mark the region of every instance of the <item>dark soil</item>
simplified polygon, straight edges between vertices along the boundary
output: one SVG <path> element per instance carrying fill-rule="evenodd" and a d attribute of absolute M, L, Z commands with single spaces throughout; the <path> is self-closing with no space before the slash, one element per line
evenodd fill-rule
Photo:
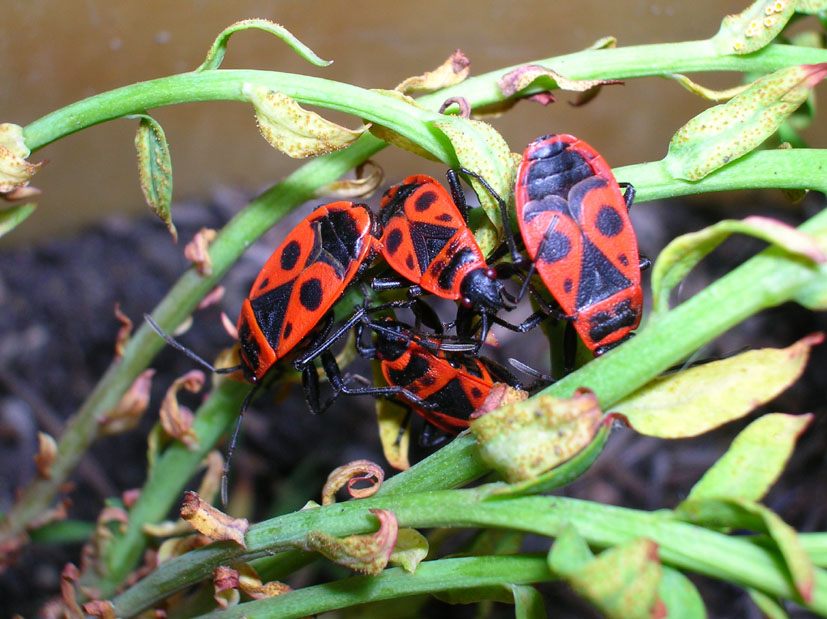
<path fill-rule="evenodd" d="M 58 436 L 65 420 L 76 411 L 111 361 L 118 324 L 112 310 L 116 301 L 135 322 L 152 309 L 187 266 L 181 250 L 201 226 L 218 228 L 243 204 L 243 197 L 226 191 L 209 205 L 182 204 L 173 210 L 182 242 L 176 247 L 157 220 L 128 221 L 116 218 L 75 237 L 0 252 L 0 442 L 0 510 L 9 509 L 16 491 L 33 476 L 38 429 Z M 734 435 L 758 414 L 774 411 L 817 414 L 783 476 L 766 499 L 766 504 L 799 531 L 827 531 L 827 504 L 823 488 L 827 463 L 827 425 L 824 377 L 827 347 L 816 348 L 805 377 L 780 397 L 746 419 L 696 439 L 669 442 L 640 437 L 628 430 L 616 430 L 605 452 L 589 473 L 561 493 L 570 496 L 646 510 L 674 507 L 708 467 L 724 452 Z M 234 479 L 252 482 L 256 501 L 253 516 L 256 520 L 301 507 L 308 499 L 317 499 L 328 471 L 347 461 L 364 457 L 382 463 L 371 398 L 337 402 L 324 416 L 308 415 L 297 386 L 283 401 L 262 397 L 245 418 L 243 436 L 233 467 Z M 152 401 L 139 430 L 99 440 L 73 478 L 71 519 L 94 521 L 106 498 L 142 485 L 146 463 L 146 432 L 157 419 L 158 404 L 171 381 L 194 367 L 183 355 L 167 348 L 156 358 Z M 803 205 L 779 211 L 751 203 L 749 212 L 722 212 L 718 206 L 675 202 L 632 209 L 642 252 L 652 257 L 674 236 L 709 225 L 721 218 L 764 213 L 796 224 L 823 205 L 823 196 L 809 196 Z M 0 615 L 19 613 L 31 616 L 49 599 L 59 594 L 59 574 L 65 562 L 79 562 L 79 545 L 32 544 L 15 565 L 0 576 Z M 226 296 L 218 306 L 195 313 L 193 326 L 183 341 L 207 358 L 231 342 L 219 323 L 220 310 L 234 317 L 258 269 L 289 228 L 309 210 L 308 205 L 280 224 L 246 254 L 225 279 Z M 751 319 L 701 353 L 702 358 L 715 358 L 747 347 L 786 346 L 807 333 L 827 329 L 825 318 L 789 304 Z M 681 291 L 682 299 L 752 255 L 762 244 L 739 238 L 731 240 L 700 267 Z M 759 613 L 741 589 L 697 578 L 712 617 L 759 617 Z M 539 339 L 498 332 L 502 345 L 493 355 L 517 356 L 530 365 L 544 369 L 541 346 L 530 356 L 526 342 Z M 592 613 L 562 586 L 543 588 L 558 616 L 583 616 Z M 473 608 L 450 607 L 451 616 L 474 616 Z M 431 604 L 426 615 L 437 616 L 447 607 Z"/>

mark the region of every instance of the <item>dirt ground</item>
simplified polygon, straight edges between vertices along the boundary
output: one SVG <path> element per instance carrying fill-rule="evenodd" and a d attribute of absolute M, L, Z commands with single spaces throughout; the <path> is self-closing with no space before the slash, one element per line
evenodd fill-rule
<path fill-rule="evenodd" d="M 111 361 L 118 324 L 112 311 L 115 301 L 136 322 L 158 302 L 187 265 L 181 250 L 201 226 L 219 227 L 246 201 L 243 195 L 228 189 L 217 194 L 211 204 L 178 204 L 173 211 L 183 241 L 176 247 L 157 220 L 110 219 L 76 237 L 0 251 L 0 484 L 0 511 L 9 508 L 16 490 L 35 474 L 32 458 L 39 428 L 59 436 L 64 420 L 76 411 Z M 647 510 L 674 507 L 708 467 L 723 453 L 734 435 L 758 414 L 775 411 L 816 414 L 786 471 L 765 502 L 799 531 L 827 531 L 827 503 L 822 492 L 827 466 L 827 419 L 824 394 L 827 346 L 816 348 L 805 376 L 784 394 L 746 419 L 696 439 L 670 442 L 639 437 L 625 428 L 615 431 L 605 452 L 587 475 L 561 491 L 564 495 Z M 370 397 L 337 403 L 321 417 L 308 414 L 297 386 L 284 402 L 262 397 L 245 418 L 242 442 L 233 465 L 235 477 L 255 484 L 255 520 L 299 507 L 318 494 L 328 471 L 346 461 L 365 457 L 383 464 Z M 156 358 L 152 401 L 140 429 L 99 441 L 73 478 L 71 518 L 93 521 L 106 498 L 142 484 L 145 467 L 147 429 L 155 422 L 162 394 L 174 378 L 193 368 L 192 362 L 168 347 Z M 725 216 L 771 215 L 795 224 L 825 205 L 823 196 L 810 196 L 798 207 L 756 206 L 752 194 L 749 208 L 722 213 L 717 205 L 697 201 L 642 205 L 632 209 L 642 252 L 653 258 L 668 240 L 681 233 L 696 230 Z M 67 561 L 77 562 L 79 547 L 33 544 L 15 566 L 0 576 L 0 614 L 33 616 L 44 602 L 58 593 L 60 571 Z M 197 313 L 185 342 L 207 357 L 231 342 L 218 321 L 220 310 L 234 317 L 258 269 L 289 228 L 311 208 L 306 205 L 278 226 L 244 256 L 223 281 L 227 294 L 219 305 Z M 747 347 L 786 346 L 807 333 L 827 329 L 826 318 L 789 304 L 751 319 L 701 353 L 703 358 L 715 358 Z M 703 263 L 680 293 L 685 297 L 749 257 L 762 244 L 735 238 Z M 760 617 L 741 589 L 697 578 L 712 617 Z M 562 587 L 547 587 L 547 607 L 560 616 L 587 616 L 592 612 Z M 541 346 L 529 356 L 524 339 L 500 332 L 502 346 L 492 354 L 515 357 L 542 369 Z M 454 609 L 451 616 L 473 616 L 474 609 Z M 433 603 L 428 616 L 438 616 L 444 607 Z M 494 616 L 511 616 L 504 606 Z"/>

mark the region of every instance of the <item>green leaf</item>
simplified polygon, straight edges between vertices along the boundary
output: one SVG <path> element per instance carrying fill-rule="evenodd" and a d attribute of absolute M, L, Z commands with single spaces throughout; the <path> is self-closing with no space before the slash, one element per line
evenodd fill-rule
<path fill-rule="evenodd" d="M 739 433 L 726 453 L 711 467 L 691 490 L 688 499 L 693 500 L 718 497 L 730 497 L 751 500 L 760 500 L 780 475 L 792 453 L 798 438 L 813 419 L 812 414 L 798 416 L 775 413 L 762 416 Z"/>
<path fill-rule="evenodd" d="M 176 243 L 178 236 L 170 212 L 173 182 L 171 159 L 168 144 L 163 130 L 159 123 L 147 115 L 131 116 L 140 120 L 135 139 L 135 145 L 138 157 L 138 169 L 141 188 L 147 203 L 155 214 L 164 222 Z"/>
<path fill-rule="evenodd" d="M 698 500 L 686 500 L 676 508 L 675 515 L 679 518 L 691 523 L 712 528 L 744 528 L 769 535 L 781 554 L 796 589 L 805 601 L 811 601 L 815 579 L 815 569 L 809 557 L 803 548 L 795 530 L 776 514 L 763 505 L 751 501 L 735 498 L 710 498 Z"/>
<path fill-rule="evenodd" d="M 725 54 L 747 54 L 758 50 L 770 43 L 782 30 L 796 9 L 799 0 L 757 0 L 745 10 L 738 14 L 725 17 L 718 32 L 711 41 L 717 50 Z"/>
<path fill-rule="evenodd" d="M 651 278 L 653 305 L 650 320 L 655 320 L 669 309 L 668 304 L 670 293 L 686 276 L 698 262 L 735 232 L 756 237 L 776 245 L 793 254 L 799 255 L 818 263 L 825 263 L 827 259 L 816 239 L 782 222 L 765 217 L 751 216 L 741 220 L 725 220 L 696 232 L 683 235 L 673 240 L 660 254 L 653 268 Z"/>
<path fill-rule="evenodd" d="M 766 348 L 747 352 L 722 360 L 705 364 L 655 379 L 613 407 L 615 411 L 625 416 L 630 426 L 641 434 L 663 438 L 683 438 L 698 435 L 745 415 L 776 396 L 799 378 L 806 364 L 812 346 L 824 340 L 820 333 L 806 337 L 785 349 Z"/>
<path fill-rule="evenodd" d="M 658 556 L 658 545 L 651 540 L 642 538 L 604 551 L 584 567 L 565 577 L 576 592 L 594 605 L 609 618 L 636 619 L 649 619 L 660 614 L 657 610 L 663 605 L 658 594 L 661 578 L 661 567 Z"/>
<path fill-rule="evenodd" d="M 485 122 L 453 116 L 446 116 L 441 120 L 432 123 L 449 138 L 454 148 L 460 165 L 480 175 L 502 199 L 506 199 L 510 193 L 516 170 L 512 165 L 511 151 L 504 139 L 492 126 Z M 497 200 L 473 177 L 469 179 L 490 222 L 499 231 L 502 226 L 502 219 Z"/>
<path fill-rule="evenodd" d="M 471 422 L 471 430 L 477 437 L 479 453 L 482 460 L 504 476 L 506 481 L 513 482 L 529 480 L 561 464 L 576 454 L 591 442 L 600 426 L 602 415 L 595 396 L 590 392 L 581 392 L 568 399 L 561 399 L 539 394 L 531 399 L 504 406 Z"/>
<path fill-rule="evenodd" d="M 787 117 L 807 99 L 811 88 L 827 75 L 827 63 L 786 67 L 755 81 L 744 91 L 726 103 L 708 109 L 692 119 L 675 133 L 670 142 L 668 154 L 663 161 L 666 168 L 674 178 L 696 181 L 754 149 L 778 129 Z"/>
<path fill-rule="evenodd" d="M 562 576 L 570 576 L 586 566 L 595 558 L 586 541 L 577 531 L 575 525 L 567 524 L 562 532 L 556 539 L 547 556 L 548 565 L 551 571 Z"/>
<path fill-rule="evenodd" d="M 0 210 L 0 238 L 15 228 L 32 214 L 36 208 L 36 204 L 32 203 L 17 205 Z"/>
<path fill-rule="evenodd" d="M 666 616 L 670 619 L 705 619 L 707 615 L 703 600 L 694 584 L 681 572 L 668 566 L 661 566 L 662 576 L 658 591 L 666 609 Z"/>
<path fill-rule="evenodd" d="M 431 161 L 442 162 L 439 158 L 415 142 L 395 131 L 381 124 L 375 122 L 370 125 L 370 133 L 389 144 L 410 152 Z M 427 110 L 418 103 L 415 99 L 396 90 L 374 89 L 372 92 L 391 98 L 411 106 L 411 114 Z"/>
<path fill-rule="evenodd" d="M 816 14 L 827 10 L 827 0 L 798 0 L 796 7 L 796 11 L 807 14 Z"/>
<path fill-rule="evenodd" d="M 304 109 L 293 98 L 263 86 L 247 83 L 242 86 L 242 91 L 255 108 L 259 130 L 264 138 L 276 149 L 293 158 L 303 158 L 321 155 L 346 148 L 367 131 L 367 126 L 352 130 L 327 120 L 318 114 Z"/>
<path fill-rule="evenodd" d="M 612 425 L 611 420 L 607 419 L 601 426 L 597 434 L 589 444 L 571 459 L 549 471 L 527 481 L 503 486 L 494 490 L 488 500 L 505 497 L 548 492 L 564 486 L 578 478 L 589 469 L 602 452 L 610 434 Z"/>
<path fill-rule="evenodd" d="M 535 588 L 529 585 L 508 585 L 513 595 L 515 607 L 515 619 L 546 619 L 547 616 L 542 596 Z"/>
<path fill-rule="evenodd" d="M 400 566 L 407 572 L 413 574 L 420 563 L 428 555 L 429 549 L 428 540 L 420 533 L 416 529 L 405 528 L 399 529 L 395 545 L 390 555 L 389 562 L 394 565 Z"/>
<path fill-rule="evenodd" d="M 256 29 L 263 30 L 278 37 L 294 50 L 298 55 L 316 66 L 329 66 L 334 61 L 326 61 L 318 57 L 312 50 L 302 43 L 284 27 L 274 22 L 261 18 L 242 20 L 233 24 L 221 32 L 215 40 L 209 51 L 205 60 L 195 71 L 198 72 L 218 69 L 224 58 L 229 38 L 236 32 L 249 29 Z"/>
<path fill-rule="evenodd" d="M 789 619 L 789 616 L 781 602 L 776 598 L 768 595 L 758 590 L 748 587 L 747 591 L 753 601 L 767 619 Z"/>

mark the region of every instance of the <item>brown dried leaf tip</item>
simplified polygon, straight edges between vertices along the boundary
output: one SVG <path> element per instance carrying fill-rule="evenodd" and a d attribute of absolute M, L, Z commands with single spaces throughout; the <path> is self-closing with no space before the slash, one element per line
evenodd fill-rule
<path fill-rule="evenodd" d="M 194 237 L 192 241 L 185 246 L 184 253 L 185 257 L 194 263 L 197 272 L 202 276 L 207 277 L 212 274 L 212 265 L 208 250 L 209 245 L 213 242 L 217 234 L 215 230 L 207 228 L 202 228 Z"/>
<path fill-rule="evenodd" d="M 223 297 L 225 293 L 225 288 L 219 285 L 212 289 L 199 303 L 196 309 L 199 310 L 205 309 L 219 302 Z"/>
<path fill-rule="evenodd" d="M 524 96 L 530 100 L 546 105 L 555 101 L 551 89 L 555 88 L 583 93 L 589 93 L 583 95 L 576 101 L 575 105 L 581 105 L 589 101 L 596 96 L 598 87 L 605 85 L 624 84 L 618 80 L 575 80 L 567 78 L 555 71 L 542 66 L 529 64 L 521 66 L 508 72 L 497 82 L 501 91 L 505 96 L 510 97 L 532 85 L 544 87 L 543 91 Z"/>
<path fill-rule="evenodd" d="M 384 478 L 384 470 L 373 462 L 366 460 L 358 460 L 346 464 L 337 468 L 331 472 L 322 490 L 322 505 L 328 505 L 335 502 L 335 493 L 346 485 L 348 492 L 352 498 L 363 498 L 371 496 L 380 488 Z M 358 482 L 368 482 L 372 485 L 365 488 L 352 488 Z"/>
<path fill-rule="evenodd" d="M 167 392 L 160 408 L 160 418 L 163 429 L 169 435 L 182 442 L 191 450 L 198 449 L 198 438 L 192 427 L 194 417 L 192 412 L 187 408 L 179 404 L 177 400 L 177 393 L 182 387 L 193 393 L 198 392 L 203 386 L 205 379 L 204 373 L 198 370 L 192 370 L 174 382 Z"/>
<path fill-rule="evenodd" d="M 185 500 L 181 509 L 181 517 L 188 522 L 200 533 L 210 538 L 214 541 L 233 541 L 246 549 L 244 536 L 249 527 L 248 519 L 239 519 L 233 518 L 205 502 L 194 492 L 185 492 Z"/>
<path fill-rule="evenodd" d="M 115 619 L 116 615 L 112 603 L 106 600 L 97 600 L 83 604 L 83 609 L 86 614 L 103 619 Z"/>
<path fill-rule="evenodd" d="M 114 315 L 121 324 L 116 337 L 115 346 L 115 359 L 116 361 L 122 358 L 125 348 L 129 341 L 133 326 L 133 323 L 129 317 L 120 310 L 120 302 L 116 302 L 114 308 Z"/>
<path fill-rule="evenodd" d="M 306 539 L 305 549 L 318 552 L 338 564 L 358 572 L 370 575 L 377 575 L 383 571 L 387 565 L 398 536 L 398 521 L 392 512 L 386 510 L 370 509 L 371 513 L 376 516 L 380 523 L 379 530 L 371 535 L 355 535 L 344 538 L 338 538 L 321 531 L 311 531 Z"/>
<path fill-rule="evenodd" d="M 293 590 L 292 588 L 278 581 L 271 581 L 267 583 L 262 583 L 261 579 L 253 567 L 248 564 L 242 564 L 238 566 L 238 577 L 239 585 L 242 591 L 253 599 L 260 599 L 274 597 Z"/>
<path fill-rule="evenodd" d="M 429 92 L 454 85 L 466 80 L 470 73 L 470 60 L 458 49 L 435 70 L 426 72 L 419 76 L 409 77 L 399 84 L 394 90 L 407 94 L 415 92 Z"/>
<path fill-rule="evenodd" d="M 38 471 L 40 477 L 46 479 L 51 479 L 52 475 L 51 470 L 51 466 L 55 459 L 57 454 L 57 445 L 55 439 L 49 434 L 42 432 L 38 432 L 38 442 L 39 446 L 38 451 L 34 458 Z"/>
<path fill-rule="evenodd" d="M 218 566 L 213 572 L 214 593 L 213 597 L 221 609 L 227 609 L 228 607 L 237 605 L 240 599 L 239 582 L 239 573 L 234 569 L 227 566 Z"/>
<path fill-rule="evenodd" d="M 99 432 L 100 436 L 112 435 L 128 431 L 136 427 L 141 417 L 146 410 L 149 402 L 152 378 L 155 373 L 155 369 L 147 369 L 138 376 L 132 385 L 122 397 L 118 404 L 112 409 L 106 412 L 98 421 L 100 425 Z"/>

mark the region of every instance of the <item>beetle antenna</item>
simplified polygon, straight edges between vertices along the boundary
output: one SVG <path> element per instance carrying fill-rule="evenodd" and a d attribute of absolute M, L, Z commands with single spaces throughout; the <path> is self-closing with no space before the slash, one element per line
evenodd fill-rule
<path fill-rule="evenodd" d="M 243 402 L 239 412 L 238 418 L 228 449 L 221 480 L 221 497 L 222 505 L 226 507 L 228 500 L 228 477 L 232 457 L 238 438 L 244 415 L 253 397 L 263 383 L 258 381 L 248 393 Z"/>
<path fill-rule="evenodd" d="M 552 377 L 546 374 L 544 374 L 520 361 L 514 358 L 509 358 L 508 361 L 513 367 L 519 371 L 539 379 L 546 381 L 553 381 Z"/>
<path fill-rule="evenodd" d="M 207 369 L 213 373 L 220 374 L 229 374 L 243 369 L 241 365 L 224 368 L 216 368 L 211 364 L 186 347 L 181 344 L 165 332 L 161 328 L 153 319 L 149 314 L 145 314 L 144 318 L 151 328 L 171 346 L 177 350 L 183 353 L 189 358 Z"/>

